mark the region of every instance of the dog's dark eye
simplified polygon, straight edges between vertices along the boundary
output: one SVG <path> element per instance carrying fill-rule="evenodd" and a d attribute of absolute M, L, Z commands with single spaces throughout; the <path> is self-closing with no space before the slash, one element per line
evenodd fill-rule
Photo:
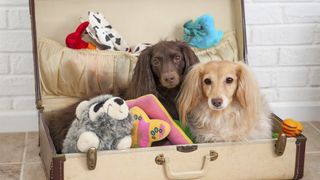
<path fill-rule="evenodd" d="M 181 56 L 177 55 L 174 57 L 174 60 L 175 62 L 179 62 L 181 60 Z"/>
<path fill-rule="evenodd" d="M 160 61 L 159 58 L 153 58 L 151 63 L 152 63 L 153 66 L 159 66 L 160 65 Z"/>
<path fill-rule="evenodd" d="M 227 84 L 231 84 L 233 82 L 233 78 L 228 77 L 227 79 L 226 77 L 226 82 Z"/>
<path fill-rule="evenodd" d="M 211 79 L 207 78 L 205 80 L 204 78 L 204 83 L 207 85 L 211 85 L 212 83 Z"/>

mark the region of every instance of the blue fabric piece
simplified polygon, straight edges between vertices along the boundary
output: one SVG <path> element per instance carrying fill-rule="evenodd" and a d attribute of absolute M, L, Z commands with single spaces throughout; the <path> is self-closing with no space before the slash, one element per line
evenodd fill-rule
<path fill-rule="evenodd" d="M 206 14 L 197 18 L 194 22 L 191 20 L 187 21 L 184 25 L 184 41 L 191 45 L 191 46 L 203 49 L 209 48 L 213 46 L 217 46 L 218 44 L 221 40 L 223 36 L 223 32 L 216 29 L 214 25 L 214 20 L 212 16 L 207 14 Z"/>

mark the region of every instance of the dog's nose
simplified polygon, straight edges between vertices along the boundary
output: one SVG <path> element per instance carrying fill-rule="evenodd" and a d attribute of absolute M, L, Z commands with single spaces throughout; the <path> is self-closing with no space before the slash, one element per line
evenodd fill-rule
<path fill-rule="evenodd" d="M 176 78 L 172 75 L 166 75 L 164 78 L 165 81 L 168 82 L 173 82 L 175 79 Z"/>
<path fill-rule="evenodd" d="M 214 106 L 218 108 L 219 107 L 222 105 L 223 101 L 223 99 L 219 98 L 214 98 L 216 99 L 212 99 L 211 101 Z"/>
<path fill-rule="evenodd" d="M 118 98 L 114 99 L 114 101 L 115 102 L 119 105 L 120 105 L 124 104 L 124 100 L 120 99 L 121 98 Z"/>

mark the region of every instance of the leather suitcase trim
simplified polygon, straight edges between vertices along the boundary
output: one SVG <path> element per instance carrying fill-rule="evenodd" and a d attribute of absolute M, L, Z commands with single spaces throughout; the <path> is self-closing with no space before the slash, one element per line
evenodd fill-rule
<path fill-rule="evenodd" d="M 295 171 L 293 180 L 294 179 L 301 179 L 303 177 L 304 173 L 304 168 L 305 154 L 305 150 L 307 138 L 303 135 L 299 135 L 301 136 L 297 137 L 296 146 L 296 158 Z"/>
<path fill-rule="evenodd" d="M 243 46 L 244 50 L 243 54 L 244 60 L 243 58 L 244 63 L 248 65 L 247 48 L 247 37 L 246 26 L 245 13 L 245 9 L 244 0 L 241 0 L 241 7 L 242 19 L 243 35 Z"/>
<path fill-rule="evenodd" d="M 39 69 L 38 61 L 37 42 L 37 35 L 36 26 L 35 9 L 35 5 L 34 0 L 29 0 L 29 10 L 31 22 L 32 41 L 32 48 L 33 58 L 34 70 L 35 88 L 35 92 L 36 104 L 38 109 L 41 109 L 41 107 L 38 107 L 38 104 L 41 104 L 41 93 L 40 88 Z"/>
<path fill-rule="evenodd" d="M 296 159 L 294 175 L 293 179 L 295 180 L 300 179 L 303 177 L 304 173 L 304 168 L 305 154 L 305 150 L 307 138 L 302 134 L 297 137 L 296 138 Z M 272 117 L 280 122 L 284 121 L 279 117 L 276 115 L 272 113 Z"/>
<path fill-rule="evenodd" d="M 54 152 L 55 156 L 57 153 L 52 139 L 50 133 L 49 128 L 46 123 L 42 114 L 42 112 L 43 111 L 39 110 L 39 128 L 40 126 L 40 121 L 42 121 L 43 127 L 49 142 L 50 148 L 53 154 Z"/>
<path fill-rule="evenodd" d="M 64 178 L 64 166 L 65 156 L 63 155 L 59 155 L 55 157 L 54 156 L 52 163 L 52 167 L 50 171 L 50 179 L 53 180 L 63 180 Z"/>

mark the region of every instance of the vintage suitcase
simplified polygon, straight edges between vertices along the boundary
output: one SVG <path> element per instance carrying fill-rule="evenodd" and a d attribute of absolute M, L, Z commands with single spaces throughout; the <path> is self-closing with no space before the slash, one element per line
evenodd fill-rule
<path fill-rule="evenodd" d="M 55 110 L 63 108 L 80 98 L 95 93 L 109 93 L 125 86 L 130 79 L 136 58 L 126 53 L 98 53 L 85 50 L 74 51 L 63 47 L 65 37 L 76 28 L 79 23 L 79 17 L 87 17 L 87 10 L 103 12 L 114 26 L 125 38 L 129 44 L 136 44 L 140 42 L 149 42 L 154 43 L 161 39 L 174 39 L 182 37 L 182 23 L 206 13 L 214 15 L 216 26 L 226 32 L 231 32 L 233 37 L 227 38 L 222 46 L 207 52 L 197 52 L 199 56 L 207 54 L 211 58 L 221 59 L 228 58 L 235 61 L 247 61 L 245 21 L 243 0 L 205 0 L 201 1 L 185 0 L 139 0 L 135 1 L 121 0 L 30 0 L 30 11 L 32 23 L 33 46 L 36 88 L 36 103 L 39 110 L 39 127 L 40 155 L 44 165 L 48 179 L 60 180 L 65 179 L 83 180 L 92 179 L 117 179 L 121 180 L 130 179 L 227 179 L 300 179 L 303 175 L 306 138 L 302 135 L 295 138 L 288 138 L 281 136 L 277 139 L 260 140 L 245 142 L 185 145 L 156 147 L 114 151 L 102 151 L 97 153 L 97 157 L 90 154 L 57 154 L 49 132 L 47 115 Z M 280 132 L 280 125 L 281 119 L 273 115 L 275 131 Z M 79 78 L 77 67 L 84 68 L 81 73 L 86 78 Z M 90 61 L 86 61 L 89 57 Z"/>

